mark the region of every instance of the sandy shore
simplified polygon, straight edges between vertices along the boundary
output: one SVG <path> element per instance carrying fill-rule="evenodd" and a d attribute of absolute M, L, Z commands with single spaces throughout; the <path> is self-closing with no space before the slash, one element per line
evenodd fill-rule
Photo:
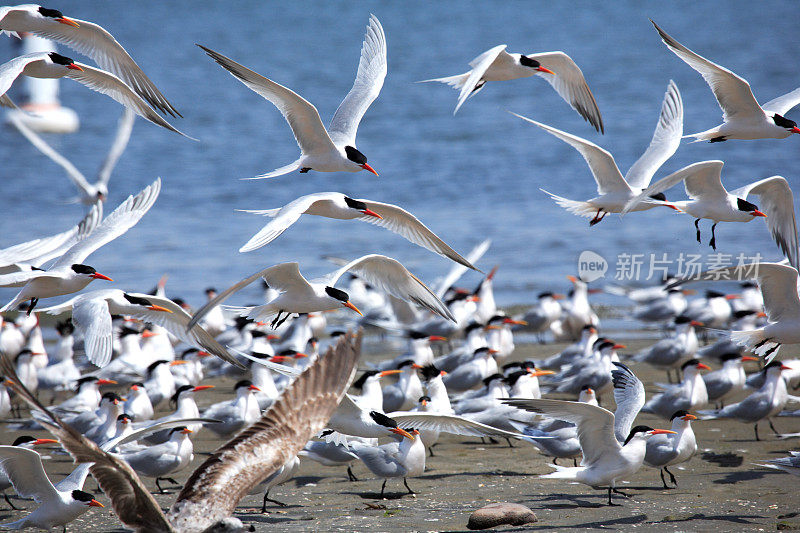
<path fill-rule="evenodd" d="M 699 445 L 698 455 L 673 469 L 680 487 L 663 491 L 657 470 L 644 467 L 623 488 L 632 498 L 618 498 L 621 507 L 607 507 L 605 491 L 595 491 L 585 486 L 537 477 L 551 471 L 547 459 L 526 443 L 483 444 L 477 439 L 443 435 L 423 476 L 408 481 L 417 496 L 407 496 L 401 479 L 388 481 L 386 499 L 378 500 L 381 482 L 358 462 L 352 467 L 359 481 L 348 483 L 345 468 L 329 468 L 304 460 L 295 479 L 273 490 L 270 496 L 287 504 L 287 508 L 269 504 L 269 514 L 260 514 L 261 496 L 250 496 L 240 502 L 236 515 L 259 531 L 443 531 L 464 530 L 471 511 L 489 503 L 501 501 L 520 503 L 534 509 L 540 521 L 527 529 L 635 529 L 646 531 L 711 531 L 800 529 L 800 479 L 784 473 L 754 466 L 753 462 L 786 455 L 789 450 L 800 449 L 798 439 L 778 440 L 765 424 L 760 430 L 763 441 L 755 442 L 752 426 L 730 421 L 698 421 L 693 424 Z M 124 530 L 109 507 L 93 510 L 68 526 L 68 531 L 101 532 Z M 220 443 L 206 430 L 195 439 L 195 459 L 191 466 L 173 477 L 184 482 L 195 467 Z M 563 345 L 518 345 L 512 359 L 540 358 L 557 352 Z M 647 385 L 648 397 L 654 392 L 653 381 L 663 381 L 664 373 L 636 363 L 631 367 Z M 56 480 L 71 470 L 72 464 L 67 456 L 55 455 L 45 463 L 47 470 Z M 198 395 L 201 406 L 222 400 L 229 394 L 230 382 L 209 381 L 221 387 Z M 776 425 L 781 432 L 800 432 L 800 418 L 777 418 Z M 669 422 L 642 413 L 637 421 L 656 427 L 669 428 Z M 3 502 L 0 521 L 17 520 L 23 511 L 10 511 Z M 165 508 L 173 502 L 178 492 L 155 496 Z M 633 352 L 652 341 L 631 340 L 625 352 Z M 18 434 L 5 430 L 1 442 L 10 443 Z M 610 395 L 602 400 L 605 407 L 613 408 L 613 399 Z M 88 491 L 98 492 L 91 477 L 86 485 Z M 31 508 L 35 504 L 15 499 L 15 504 Z"/>

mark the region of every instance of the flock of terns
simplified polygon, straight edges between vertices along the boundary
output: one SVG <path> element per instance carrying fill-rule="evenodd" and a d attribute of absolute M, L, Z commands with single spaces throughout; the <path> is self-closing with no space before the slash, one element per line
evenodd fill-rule
<path fill-rule="evenodd" d="M 798 242 L 792 193 L 785 178 L 776 175 L 728 192 L 721 183 L 722 160 L 698 162 L 651 184 L 653 176 L 678 148 L 683 137 L 683 104 L 677 86 L 670 81 L 650 147 L 623 177 L 611 154 L 587 140 L 519 116 L 575 148 L 588 163 L 598 187 L 598 197 L 578 202 L 549 193 L 558 204 L 597 225 L 609 212 L 622 214 L 661 206 L 692 215 L 700 242 L 699 220 L 712 219 L 710 247 L 714 248 L 716 223 L 764 219 L 787 261 L 738 266 L 706 273 L 705 279 L 756 277 L 738 309 L 730 296 L 710 290 L 704 298 L 686 302 L 681 278 L 650 289 L 619 291 L 636 303 L 635 319 L 674 325 L 674 332 L 632 358 L 679 374 L 679 381 L 646 402 L 644 386 L 616 352 L 625 347 L 598 335 L 599 320 L 588 305 L 586 284 L 572 276 L 573 292 L 563 304 L 554 293 L 544 293 L 525 317 L 508 317 L 494 305 L 491 271 L 474 291 L 455 288 L 455 281 L 485 253 L 488 243 L 463 257 L 404 208 L 329 191 L 304 196 L 280 208 L 253 212 L 271 220 L 238 251 L 253 252 L 276 239 L 304 214 L 376 224 L 456 263 L 449 277 L 433 290 L 393 258 L 373 253 L 347 262 L 326 276 L 308 281 L 295 261 L 267 267 L 219 292 L 209 288 L 207 303 L 194 313 L 182 300 L 166 298 L 162 283 L 150 294 L 108 289 L 83 292 L 62 303 L 38 308 L 39 300 L 80 292 L 95 280 L 114 281 L 85 263 L 91 254 L 132 228 L 156 202 L 162 186 L 160 178 L 103 217 L 110 174 L 131 133 L 134 114 L 183 136 L 159 114 L 181 117 L 121 45 L 101 26 L 32 4 L 0 7 L 0 30 L 11 35 L 28 33 L 52 39 L 96 61 L 98 69 L 54 52 L 27 54 L 0 65 L 0 104 L 16 106 L 6 93 L 18 77 L 70 78 L 121 103 L 126 108 L 114 144 L 95 184 L 19 120 L 13 123 L 40 151 L 65 168 L 90 212 L 72 229 L 0 250 L 0 286 L 21 288 L 0 312 L 22 311 L 14 322 L 0 319 L 1 366 L 7 382 L 0 390 L 0 416 L 8 416 L 15 402 L 29 404 L 32 418 L 16 420 L 18 429 L 44 427 L 58 440 L 24 437 L 0 448 L 0 486 L 36 500 L 41 506 L 3 529 L 62 527 L 91 508 L 104 506 L 82 487 L 91 473 L 122 523 L 137 531 L 237 531 L 245 527 L 232 516 L 238 502 L 249 493 L 268 489 L 291 478 L 302 457 L 330 466 L 347 466 L 359 459 L 380 479 L 403 478 L 419 476 L 441 433 L 522 439 L 554 458 L 554 472 L 545 476 L 607 489 L 609 505 L 619 483 L 647 464 L 676 480 L 667 467 L 688 460 L 698 448 L 690 425 L 699 409 L 716 402 L 720 409 L 699 412 L 700 416 L 753 422 L 770 421 L 793 399 L 786 388 L 800 380 L 798 361 L 770 362 L 782 344 L 800 344 L 800 301 L 797 295 Z M 315 107 L 297 93 L 202 45 L 206 54 L 238 80 L 276 106 L 289 124 L 302 153 L 296 161 L 256 178 L 266 178 L 294 172 L 377 172 L 355 145 L 358 124 L 382 88 L 387 71 L 386 38 L 378 18 L 370 16 L 355 82 L 326 129 Z M 746 80 L 684 47 L 653 23 L 666 46 L 705 78 L 723 110 L 723 124 L 689 137 L 713 143 L 736 139 L 783 139 L 800 130 L 785 114 L 800 102 L 800 89 L 759 106 Z M 474 58 L 467 73 L 434 79 L 460 90 L 455 111 L 490 82 L 539 76 L 599 132 L 604 132 L 601 114 L 579 67 L 564 53 L 517 54 L 499 45 Z M 329 349 L 320 354 L 318 337 L 326 334 L 326 312 L 347 309 L 364 316 L 361 323 L 406 336 L 409 350 L 364 372 L 354 384 L 361 394 L 347 394 L 361 351 L 361 335 L 334 331 Z M 170 509 L 164 513 L 140 477 L 155 477 L 157 487 L 193 460 L 192 436 L 206 428 L 227 441 L 193 472 Z M 504 363 L 514 352 L 513 327 L 578 341 L 547 360 Z M 34 447 L 57 441 L 79 464 L 71 475 L 53 485 Z M 233 399 L 199 410 L 193 396 L 211 387 L 199 382 L 209 376 L 236 378 Z M 221 306 L 233 294 L 259 280 L 264 286 L 266 304 L 246 307 Z M 48 356 L 36 312 L 72 318 L 59 324 L 57 349 Z M 729 337 L 701 349 L 694 328 L 734 329 Z M 672 421 L 671 430 L 633 424 L 640 409 Z M 746 377 L 742 363 L 754 359 L 743 349 L 768 359 L 762 371 Z M 44 407 L 41 396 L 69 390 L 76 393 L 56 406 Z M 664 192 L 682 181 L 690 200 L 668 201 Z M 768 464 L 798 474 L 800 463 L 795 455 Z M 436 358 L 430 344 L 460 338 L 464 341 Z M 169 398 L 176 407 L 172 413 L 154 420 L 155 408 Z M 598 406 L 597 397 L 614 392 L 616 413 Z M 542 391 L 578 395 L 578 402 L 541 398 Z M 698 357 L 719 359 L 723 368 L 710 374 Z M 126 398 L 97 388 L 106 385 L 126 385 Z M 556 459 L 580 457 L 580 466 L 558 466 Z M 724 401 L 751 389 L 746 399 L 723 407 Z M 381 387 L 381 378 L 396 374 L 397 382 Z M 347 291 L 336 287 L 346 276 L 351 281 Z M 757 195 L 761 208 L 747 199 Z"/>

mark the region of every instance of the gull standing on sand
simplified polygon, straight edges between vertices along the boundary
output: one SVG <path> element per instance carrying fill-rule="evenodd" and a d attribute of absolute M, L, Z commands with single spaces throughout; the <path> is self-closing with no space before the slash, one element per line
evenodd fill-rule
<path fill-rule="evenodd" d="M 656 414 L 666 419 L 670 419 L 671 415 L 678 410 L 692 411 L 705 406 L 708 402 L 708 394 L 700 370 L 711 370 L 708 366 L 696 359 L 692 359 L 685 362 L 681 367 L 683 378 L 679 384 L 665 385 L 663 391 L 652 398 L 643 407 L 642 411 Z"/>
<path fill-rule="evenodd" d="M 209 56 L 249 88 L 275 105 L 290 125 L 301 152 L 301 157 L 293 163 L 256 177 L 256 179 L 275 177 L 297 170 L 303 173 L 313 170 L 323 172 L 357 172 L 363 169 L 379 175 L 367 162 L 367 158 L 355 146 L 355 138 L 360 121 L 371 104 L 380 93 L 387 71 L 386 41 L 382 26 L 375 16 L 371 15 L 362 49 L 356 79 L 352 88 L 337 110 L 327 131 L 323 125 L 316 107 L 293 91 L 264 77 L 217 52 L 199 45 Z"/>
<path fill-rule="evenodd" d="M 454 76 L 426 80 L 422 82 L 439 82 L 447 84 L 460 91 L 454 115 L 466 100 L 481 90 L 487 81 L 504 81 L 535 76 L 539 76 L 546 80 L 564 100 L 599 132 L 603 133 L 602 117 L 595 101 L 581 70 L 569 56 L 559 51 L 524 55 L 506 52 L 507 45 L 503 44 L 493 47 L 468 63 L 472 68 L 469 72 Z"/>
<path fill-rule="evenodd" d="M 660 469 L 660 475 L 664 488 L 669 488 L 664 477 L 664 471 L 668 474 L 672 483 L 677 487 L 677 482 L 674 476 L 666 467 L 687 461 L 697 452 L 696 438 L 691 426 L 691 420 L 697 420 L 696 416 L 684 410 L 678 410 L 671 417 L 673 433 L 653 437 L 647 441 L 644 464 L 651 467 Z"/>

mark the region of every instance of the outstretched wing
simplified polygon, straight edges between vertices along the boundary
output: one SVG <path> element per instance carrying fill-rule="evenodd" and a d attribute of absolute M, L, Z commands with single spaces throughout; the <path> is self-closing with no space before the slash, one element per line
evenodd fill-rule
<path fill-rule="evenodd" d="M 721 172 L 724 162 L 717 160 L 712 160 L 691 164 L 663 178 L 650 186 L 628 202 L 620 213 L 624 215 L 641 202 L 646 201 L 653 195 L 660 193 L 684 181 L 686 192 L 690 197 L 695 199 L 706 198 L 710 200 L 727 198 L 727 192 L 721 184 Z"/>
<path fill-rule="evenodd" d="M 192 474 L 169 512 L 170 520 L 179 531 L 191 524 L 194 530 L 203 530 L 231 514 L 242 497 L 299 452 L 312 436 L 322 430 L 346 391 L 354 375 L 361 350 L 361 334 L 348 333 L 296 378 L 258 421 L 218 449 Z"/>
<path fill-rule="evenodd" d="M 505 50 L 507 45 L 503 44 L 494 47 L 475 58 L 469 64 L 472 68 L 466 80 L 461 88 L 454 114 L 454 116 L 466 100 L 471 95 L 489 67 L 502 53 L 510 59 L 511 57 Z"/>
<path fill-rule="evenodd" d="M 363 44 L 356 78 L 353 86 L 348 94 L 339 106 L 332 119 L 329 129 L 329 133 L 332 140 L 341 145 L 349 145 L 355 147 L 355 142 L 358 126 L 366 111 L 379 94 L 383 85 L 387 70 L 387 54 L 385 34 L 379 21 L 374 15 L 370 15 L 369 23 Z"/>
<path fill-rule="evenodd" d="M 631 430 L 635 419 L 645 402 L 645 390 L 641 381 L 628 367 L 621 363 L 614 362 L 617 368 L 611 372 L 614 391 L 614 397 L 617 408 L 614 415 L 615 421 L 614 427 L 616 439 L 620 442 L 624 442 Z"/>

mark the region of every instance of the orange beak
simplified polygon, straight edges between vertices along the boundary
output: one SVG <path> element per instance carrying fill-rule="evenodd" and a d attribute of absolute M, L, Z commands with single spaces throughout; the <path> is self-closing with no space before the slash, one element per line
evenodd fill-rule
<path fill-rule="evenodd" d="M 726 301 L 727 300 L 731 300 L 740 299 L 741 297 L 740 295 L 734 294 L 729 294 L 725 296 Z"/>
<path fill-rule="evenodd" d="M 308 355 L 303 353 L 297 352 L 294 356 L 295 359 L 303 358 L 307 358 L 308 356 Z"/>
<path fill-rule="evenodd" d="M 193 392 L 197 392 L 200 391 L 214 388 L 214 385 L 198 385 L 193 388 Z"/>
<path fill-rule="evenodd" d="M 103 504 L 98 501 L 94 499 L 93 499 L 86 505 L 93 507 L 98 507 L 103 508 L 104 506 Z"/>
<path fill-rule="evenodd" d="M 423 368 L 423 366 L 415 363 L 414 363 L 410 366 L 414 369 L 419 369 Z"/>
<path fill-rule="evenodd" d="M 102 379 L 98 379 L 96 383 L 98 384 L 96 385 L 114 385 L 118 384 L 116 381 L 112 380 Z"/>
<path fill-rule="evenodd" d="M 671 430 L 661 429 L 655 429 L 650 432 L 654 435 L 659 434 L 676 434 L 676 432 Z"/>
<path fill-rule="evenodd" d="M 707 365 L 703 363 L 699 363 L 695 366 L 699 369 L 710 370 L 712 369 Z"/>
<path fill-rule="evenodd" d="M 534 377 L 538 377 L 546 375 L 552 375 L 556 373 L 555 371 L 549 370 L 541 370 L 535 369 L 537 370 L 529 370 L 529 374 Z"/>
<path fill-rule="evenodd" d="M 194 432 L 192 430 L 188 428 L 184 428 L 180 433 L 187 434 Z"/>
<path fill-rule="evenodd" d="M 553 294 L 552 297 L 555 301 L 556 300 L 564 299 L 565 296 L 561 294 Z"/>
<path fill-rule="evenodd" d="M 767 217 L 767 215 L 759 210 L 755 209 L 757 210 L 752 211 L 751 214 L 752 216 L 757 217 Z"/>
<path fill-rule="evenodd" d="M 137 385 L 132 385 L 131 388 L 132 391 L 137 391 L 141 388 Z"/>
<path fill-rule="evenodd" d="M 496 273 L 499 267 L 499 265 L 495 265 L 490 272 L 486 277 L 487 280 L 492 280 Z"/>
<path fill-rule="evenodd" d="M 348 301 L 348 302 L 343 303 L 344 307 L 346 307 L 354 311 L 361 316 L 363 316 L 363 315 L 360 311 L 355 305 Z"/>
<path fill-rule="evenodd" d="M 503 320 L 504 325 L 505 324 L 527 326 L 528 324 L 526 321 L 522 320 L 516 320 L 508 318 L 507 318 Z"/>
<path fill-rule="evenodd" d="M 365 210 L 361 211 L 363 214 L 375 217 L 379 219 L 382 219 L 383 217 L 377 213 L 368 209 L 363 209 Z"/>
<path fill-rule="evenodd" d="M 423 400 L 422 399 L 421 404 L 424 408 L 427 404 L 428 403 L 427 400 Z"/>
<path fill-rule="evenodd" d="M 756 317 L 761 318 L 766 318 L 767 316 L 767 314 L 766 313 L 762 311 L 763 312 L 758 312 L 756 315 Z"/>
<path fill-rule="evenodd" d="M 376 176 L 380 176 L 379 175 L 369 164 L 365 163 L 360 167 L 376 175 Z"/>
<path fill-rule="evenodd" d="M 478 302 L 480 301 L 480 297 L 476 295 L 469 296 L 471 297 L 466 298 L 466 301 Z"/>
<path fill-rule="evenodd" d="M 693 289 L 683 289 L 681 291 L 683 295 L 687 296 L 696 294 L 696 291 Z"/>
<path fill-rule="evenodd" d="M 253 391 L 257 391 L 260 392 L 261 390 L 261 389 L 254 385 L 250 385 L 249 388 L 249 390 Z"/>
<path fill-rule="evenodd" d="M 53 439 L 38 439 L 32 442 L 33 446 L 44 444 L 53 444 L 58 443 L 58 441 Z"/>
<path fill-rule="evenodd" d="M 104 275 L 97 272 L 96 272 L 89 276 L 95 279 L 100 279 L 109 281 L 113 281 L 114 280 L 109 277 Z M 72 68 L 72 66 L 69 67 Z"/>
<path fill-rule="evenodd" d="M 189 362 L 185 360 L 175 360 L 169 363 L 170 366 L 175 366 L 185 364 Z"/>
<path fill-rule="evenodd" d="M 793 133 L 796 133 L 800 134 L 800 128 L 796 127 L 792 127 L 790 131 Z"/>
<path fill-rule="evenodd" d="M 576 277 L 572 275 L 566 275 L 567 279 L 573 283 L 575 283 L 578 281 Z"/>
<path fill-rule="evenodd" d="M 400 428 L 393 428 L 389 430 L 393 433 L 400 435 L 413 441 L 415 438 L 413 435 L 406 431 Z"/>
<path fill-rule="evenodd" d="M 273 334 L 268 334 L 267 336 L 267 340 L 269 341 L 276 340 L 280 339 L 280 336 Z M 262 323 L 261 325 L 267 325 Z"/>
<path fill-rule="evenodd" d="M 495 349 L 491 349 L 491 347 L 488 351 L 489 354 L 492 355 L 497 354 L 499 351 Z"/>
<path fill-rule="evenodd" d="M 538 71 L 548 73 L 552 75 L 554 75 L 556 74 L 552 71 L 542 66 L 540 66 L 535 69 Z"/>
<path fill-rule="evenodd" d="M 496 330 L 500 329 L 500 327 L 495 325 L 488 325 L 483 328 L 486 330 Z"/>
<path fill-rule="evenodd" d="M 152 305 L 148 307 L 148 309 L 156 311 L 166 312 L 168 313 L 172 313 L 172 311 L 168 309 L 158 305 Z"/>
<path fill-rule="evenodd" d="M 749 356 L 744 356 L 740 359 L 743 361 L 759 361 L 759 359 L 755 357 Z"/>
<path fill-rule="evenodd" d="M 780 370 L 792 370 L 792 367 L 790 366 L 784 365 L 782 364 L 780 368 L 782 369 Z"/>
<path fill-rule="evenodd" d="M 627 348 L 627 346 L 622 344 L 616 344 L 612 346 L 612 349 L 616 350 L 619 349 L 623 349 Z"/>
<path fill-rule="evenodd" d="M 62 17 L 54 19 L 58 22 L 67 25 L 75 27 L 80 27 L 78 23 L 75 21 L 66 17 Z"/>
<path fill-rule="evenodd" d="M 277 355 L 270 358 L 270 361 L 278 363 L 285 362 L 287 358 L 286 356 L 279 356 Z"/>
<path fill-rule="evenodd" d="M 440 372 L 440 376 L 442 376 L 442 377 L 447 375 L 447 372 L 443 370 L 441 371 Z"/>
<path fill-rule="evenodd" d="M 384 377 L 388 375 L 390 375 L 402 373 L 402 370 L 398 369 L 393 369 L 395 370 L 386 370 L 379 373 L 379 377 Z"/>
<path fill-rule="evenodd" d="M 433 335 L 431 337 L 430 335 L 428 339 L 430 343 L 431 342 L 437 341 L 446 342 L 448 339 L 446 337 Z"/>
<path fill-rule="evenodd" d="M 593 389 L 589 388 L 587 388 L 586 391 L 588 394 L 594 394 L 594 393 Z"/>
<path fill-rule="evenodd" d="M 67 65 L 67 68 L 72 70 L 83 71 L 83 69 L 79 66 L 73 63 L 69 65 Z M 108 279 L 107 277 L 106 279 Z"/>
<path fill-rule="evenodd" d="M 146 330 L 142 332 L 142 338 L 148 338 L 159 335 L 157 334 L 159 333 L 155 333 L 149 330 Z"/>
<path fill-rule="evenodd" d="M 682 417 L 682 419 L 687 421 L 692 420 L 696 420 L 697 418 L 695 415 L 691 414 L 687 414 Z"/>
<path fill-rule="evenodd" d="M 683 212 L 681 209 L 674 205 L 670 204 L 661 204 L 672 209 L 680 213 Z"/>
<path fill-rule="evenodd" d="M 197 352 L 198 357 L 207 357 L 211 355 L 209 352 L 203 351 L 201 350 Z"/>
<path fill-rule="evenodd" d="M 690 320 L 690 325 L 696 327 L 703 327 L 704 325 L 704 323 L 697 321 L 692 320 L 691 322 Z"/>

